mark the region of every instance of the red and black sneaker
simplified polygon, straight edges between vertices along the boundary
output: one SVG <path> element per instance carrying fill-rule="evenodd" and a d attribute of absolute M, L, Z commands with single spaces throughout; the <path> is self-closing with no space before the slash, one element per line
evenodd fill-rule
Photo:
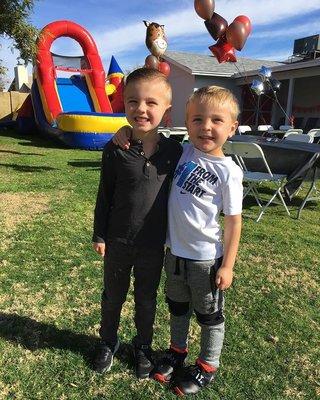
<path fill-rule="evenodd" d="M 172 387 L 173 392 L 179 396 L 192 395 L 197 393 L 203 388 L 210 384 L 214 379 L 217 370 L 213 368 L 210 372 L 202 368 L 199 364 L 195 364 L 185 368 L 183 376 L 177 378 L 173 384 Z"/>
<path fill-rule="evenodd" d="M 166 352 L 163 358 L 157 363 L 155 368 L 153 372 L 153 378 L 159 382 L 164 384 L 169 383 L 172 377 L 177 370 L 183 367 L 185 359 L 187 356 L 187 351 L 183 351 L 179 352 L 174 350 L 175 349 L 169 348 Z"/>

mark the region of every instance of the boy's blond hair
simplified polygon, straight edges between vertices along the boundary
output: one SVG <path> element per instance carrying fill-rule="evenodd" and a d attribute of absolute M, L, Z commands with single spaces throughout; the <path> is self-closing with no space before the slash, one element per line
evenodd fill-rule
<path fill-rule="evenodd" d="M 230 90 L 222 87 L 216 86 L 207 86 L 196 90 L 189 98 L 186 105 L 186 111 L 188 114 L 188 108 L 190 103 L 197 101 L 200 103 L 208 103 L 211 105 L 218 106 L 229 107 L 232 119 L 235 121 L 237 120 L 240 112 L 238 100 L 236 98 Z"/>
<path fill-rule="evenodd" d="M 144 68 L 140 68 L 133 71 L 126 77 L 125 82 L 124 91 L 127 86 L 131 83 L 133 83 L 141 81 L 147 81 L 158 80 L 163 83 L 164 83 L 166 89 L 166 93 L 165 94 L 168 98 L 170 105 L 172 101 L 172 89 L 170 84 L 167 78 L 164 74 L 157 70 L 156 69 L 143 67 Z"/>

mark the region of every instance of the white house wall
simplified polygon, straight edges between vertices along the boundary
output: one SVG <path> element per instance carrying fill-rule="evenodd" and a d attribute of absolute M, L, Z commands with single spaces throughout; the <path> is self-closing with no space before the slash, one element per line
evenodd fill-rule
<path fill-rule="evenodd" d="M 194 90 L 204 86 L 213 85 L 221 86 L 227 88 L 232 91 L 241 103 L 241 87 L 237 86 L 234 79 L 230 78 L 204 76 L 192 75 L 186 71 L 171 64 L 171 70 L 169 80 L 173 89 L 173 98 L 171 116 L 172 126 L 184 126 L 185 122 L 185 105 L 188 98 L 193 92 Z"/>
<path fill-rule="evenodd" d="M 229 77 L 227 78 L 223 77 L 205 76 L 196 76 L 196 82 L 195 80 L 196 88 L 197 88 L 214 85 L 223 87 L 229 89 L 237 98 L 240 103 L 241 101 L 241 93 L 242 91 L 240 87 L 236 85 L 235 80 Z"/>
<path fill-rule="evenodd" d="M 169 80 L 172 86 L 173 93 L 173 97 L 171 115 L 171 125 L 176 127 L 185 125 L 185 108 L 186 102 L 189 96 L 193 93 L 194 87 L 195 77 L 189 73 L 171 64 L 170 66 L 171 70 Z"/>

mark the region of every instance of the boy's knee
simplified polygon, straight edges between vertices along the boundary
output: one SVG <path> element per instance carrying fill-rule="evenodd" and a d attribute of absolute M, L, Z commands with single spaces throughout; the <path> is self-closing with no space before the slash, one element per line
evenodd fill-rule
<path fill-rule="evenodd" d="M 178 302 L 171 300 L 167 295 L 166 300 L 167 304 L 168 303 L 170 313 L 175 316 L 182 316 L 187 314 L 189 310 L 190 305 L 189 302 Z"/>
<path fill-rule="evenodd" d="M 224 317 L 222 311 L 223 310 L 218 310 L 217 312 L 209 314 L 202 314 L 195 310 L 195 312 L 197 319 L 198 323 L 203 325 L 212 326 L 218 325 L 224 322 Z"/>

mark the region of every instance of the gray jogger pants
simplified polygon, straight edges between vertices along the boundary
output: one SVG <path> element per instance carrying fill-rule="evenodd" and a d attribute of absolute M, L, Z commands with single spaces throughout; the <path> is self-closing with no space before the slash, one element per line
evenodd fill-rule
<path fill-rule="evenodd" d="M 223 314 L 224 300 L 223 292 L 215 287 L 215 279 L 216 273 L 222 262 L 222 258 L 214 260 L 199 261 L 181 258 L 174 256 L 168 249 L 165 260 L 166 282 L 166 294 L 170 312 L 171 344 L 176 347 L 181 348 L 186 348 L 188 343 L 188 334 L 191 315 L 194 310 L 198 322 L 201 327 L 200 353 L 199 358 L 203 361 L 217 368 L 219 367 L 219 360 L 223 344 L 225 327 Z"/>

